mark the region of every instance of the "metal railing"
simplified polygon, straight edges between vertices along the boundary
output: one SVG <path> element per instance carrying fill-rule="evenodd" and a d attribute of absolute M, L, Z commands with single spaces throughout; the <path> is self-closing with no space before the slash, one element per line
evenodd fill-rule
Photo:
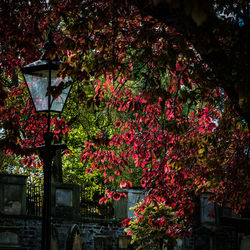
<path fill-rule="evenodd" d="M 42 216 L 42 206 L 43 194 L 42 185 L 36 184 L 29 184 L 31 183 L 27 184 L 26 195 L 26 205 L 27 215 L 34 216 Z"/>
<path fill-rule="evenodd" d="M 93 218 L 109 219 L 113 218 L 114 214 L 114 211 L 113 204 L 109 202 L 109 203 L 104 204 L 99 204 L 99 199 L 103 197 L 106 190 L 103 187 L 95 188 L 94 191 L 92 187 L 81 187 L 80 190 L 80 213 L 82 217 Z"/>
<path fill-rule="evenodd" d="M 103 187 L 97 187 L 93 188 L 93 187 L 82 186 L 80 189 L 80 217 L 90 218 L 109 219 L 114 217 L 114 211 L 113 204 L 109 202 L 105 204 L 99 204 L 99 199 L 104 196 L 105 190 Z M 40 184 L 36 184 L 28 183 L 26 193 L 26 205 L 27 215 L 32 216 L 42 216 L 42 210 L 43 190 L 43 186 Z"/>

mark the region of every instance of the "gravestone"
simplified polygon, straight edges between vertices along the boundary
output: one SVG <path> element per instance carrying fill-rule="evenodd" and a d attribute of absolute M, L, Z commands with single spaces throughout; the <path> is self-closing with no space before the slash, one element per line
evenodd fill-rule
<path fill-rule="evenodd" d="M 250 248 L 250 235 L 246 236 L 244 236 L 241 241 L 240 248 L 240 250 L 249 250 Z"/>
<path fill-rule="evenodd" d="M 94 250 L 111 250 L 112 248 L 112 237 L 109 235 L 96 235 L 94 239 Z"/>
<path fill-rule="evenodd" d="M 131 241 L 131 237 L 127 236 L 119 236 L 118 240 L 119 248 L 121 250 L 129 249 L 128 248 L 129 246 Z"/>
<path fill-rule="evenodd" d="M 20 249 L 21 245 L 20 247 L 19 229 L 18 227 L 5 225 L 6 226 L 0 226 L 0 249 Z"/>
<path fill-rule="evenodd" d="M 82 250 L 82 244 L 83 242 L 79 227 L 80 226 L 76 225 L 77 224 L 73 225 L 68 233 L 67 241 L 66 246 L 66 250 Z"/>
<path fill-rule="evenodd" d="M 58 235 L 56 230 L 54 226 L 52 224 L 51 229 L 51 250 L 59 250 L 58 245 Z"/>

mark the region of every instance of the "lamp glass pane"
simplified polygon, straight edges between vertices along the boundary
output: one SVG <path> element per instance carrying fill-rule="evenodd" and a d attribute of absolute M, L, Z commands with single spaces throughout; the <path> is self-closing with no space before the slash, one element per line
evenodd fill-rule
<path fill-rule="evenodd" d="M 49 109 L 48 102 L 48 98 L 47 93 L 49 77 L 49 70 L 44 70 L 40 71 L 35 71 L 28 74 L 26 72 L 24 75 L 26 81 L 32 98 L 35 106 L 36 111 L 46 111 Z M 50 109 L 53 113 L 53 111 L 57 112 L 61 112 L 63 108 L 70 90 L 70 85 L 66 88 L 62 89 L 60 95 L 56 98 L 51 97 Z M 51 70 L 51 86 L 57 86 L 61 83 L 64 85 L 69 81 L 72 79 L 68 77 L 64 78 L 57 77 L 57 71 L 55 70 Z"/>
<path fill-rule="evenodd" d="M 41 71 L 37 71 L 29 73 L 25 73 L 24 76 L 30 93 L 35 106 L 36 111 L 47 111 L 48 109 L 48 96 L 46 96 L 48 85 L 48 81 L 49 71 L 47 70 L 43 70 Z"/>
<path fill-rule="evenodd" d="M 55 99 L 51 98 L 52 102 L 51 103 L 51 110 L 57 112 L 61 112 L 63 108 L 70 90 L 70 86 L 69 86 L 66 88 L 62 89 L 61 94 L 56 98 Z M 60 83 L 64 85 L 69 81 L 72 79 L 68 77 L 66 77 L 64 79 L 60 77 L 57 77 L 56 73 L 57 73 L 56 71 L 52 71 L 51 78 L 51 85 L 54 86 L 58 86 Z"/>

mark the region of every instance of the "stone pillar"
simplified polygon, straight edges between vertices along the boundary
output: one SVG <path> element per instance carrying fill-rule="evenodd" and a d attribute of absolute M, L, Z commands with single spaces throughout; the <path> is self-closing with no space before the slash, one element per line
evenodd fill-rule
<path fill-rule="evenodd" d="M 119 220 L 124 220 L 122 219 L 128 218 L 128 199 L 127 199 L 123 197 L 119 200 L 114 202 L 114 214 L 115 218 Z M 128 191 L 126 190 L 124 190 L 124 192 L 128 197 Z"/>
<path fill-rule="evenodd" d="M 209 194 L 207 193 L 203 193 L 200 198 L 200 222 L 203 224 L 215 224 L 217 219 L 216 216 L 217 215 L 216 204 L 213 202 L 209 202 L 208 200 Z"/>
<path fill-rule="evenodd" d="M 0 213 L 5 214 L 13 215 L 17 215 L 26 214 L 26 182 L 27 176 L 19 175 L 4 174 L 0 174 Z"/>
<path fill-rule="evenodd" d="M 80 211 L 80 191 L 79 186 L 75 184 L 59 183 L 54 183 L 52 184 L 51 197 L 51 206 L 52 216 L 70 218 L 79 217 Z"/>
<path fill-rule="evenodd" d="M 120 191 L 126 193 L 127 197 L 127 199 L 123 197 L 119 200 L 114 202 L 114 208 L 115 218 L 121 220 L 126 218 L 130 218 L 134 217 L 134 211 L 129 209 L 132 207 L 135 207 L 137 203 L 141 202 L 143 201 L 146 194 L 145 190 L 142 188 L 134 188 L 130 189 L 125 189 Z"/>

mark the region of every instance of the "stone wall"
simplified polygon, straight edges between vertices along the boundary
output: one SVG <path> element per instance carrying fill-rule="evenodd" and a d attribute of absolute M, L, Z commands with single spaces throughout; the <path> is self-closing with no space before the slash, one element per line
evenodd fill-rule
<path fill-rule="evenodd" d="M 59 249 L 66 249 L 66 240 L 62 240 L 67 238 L 70 234 L 69 232 L 73 225 L 78 225 L 81 233 L 82 239 L 82 245 L 84 250 L 97 250 L 95 249 L 102 250 L 107 249 L 117 250 L 119 249 L 118 242 L 119 236 L 124 236 L 125 234 L 121 225 L 119 222 L 111 221 L 103 221 L 99 220 L 95 222 L 87 221 L 81 220 L 83 221 L 79 221 L 53 220 L 53 224 L 57 230 L 59 242 Z M 106 248 L 111 245 L 111 248 Z M 100 247 L 101 244 L 101 249 Z"/>
<path fill-rule="evenodd" d="M 13 216 L 1 215 L 0 218 L 0 225 L 1 229 L 0 235 L 9 235 L 8 240 L 6 237 L 1 239 L 0 245 L 0 249 L 4 247 L 4 245 L 8 246 L 9 247 L 15 247 L 15 245 L 19 246 L 21 247 L 17 249 L 33 250 L 36 249 L 40 249 L 41 235 L 41 219 L 37 218 L 29 218 L 25 216 Z M 17 242 L 14 240 L 17 235 Z"/>
<path fill-rule="evenodd" d="M 118 240 L 119 242 L 119 236 L 124 236 L 123 228 L 119 222 L 113 221 L 106 221 L 102 220 L 94 221 L 88 221 L 81 218 L 77 221 L 55 218 L 52 221 L 56 242 L 57 241 L 55 249 L 62 250 L 66 250 L 70 249 L 73 242 L 70 243 L 69 240 L 72 230 L 75 227 L 79 228 L 81 239 L 81 249 L 88 250 L 104 250 L 108 249 L 117 250 L 119 249 Z M 41 218 L 35 217 L 32 218 L 27 216 L 0 216 L 0 239 L 3 243 L 7 244 L 9 249 L 12 249 L 10 244 L 7 242 L 16 241 L 16 235 L 19 242 L 14 242 L 19 249 L 32 250 L 39 250 L 41 242 Z M 0 245 L 0 249 L 7 249 L 2 247 Z M 8 240 L 6 237 L 8 234 Z"/>

